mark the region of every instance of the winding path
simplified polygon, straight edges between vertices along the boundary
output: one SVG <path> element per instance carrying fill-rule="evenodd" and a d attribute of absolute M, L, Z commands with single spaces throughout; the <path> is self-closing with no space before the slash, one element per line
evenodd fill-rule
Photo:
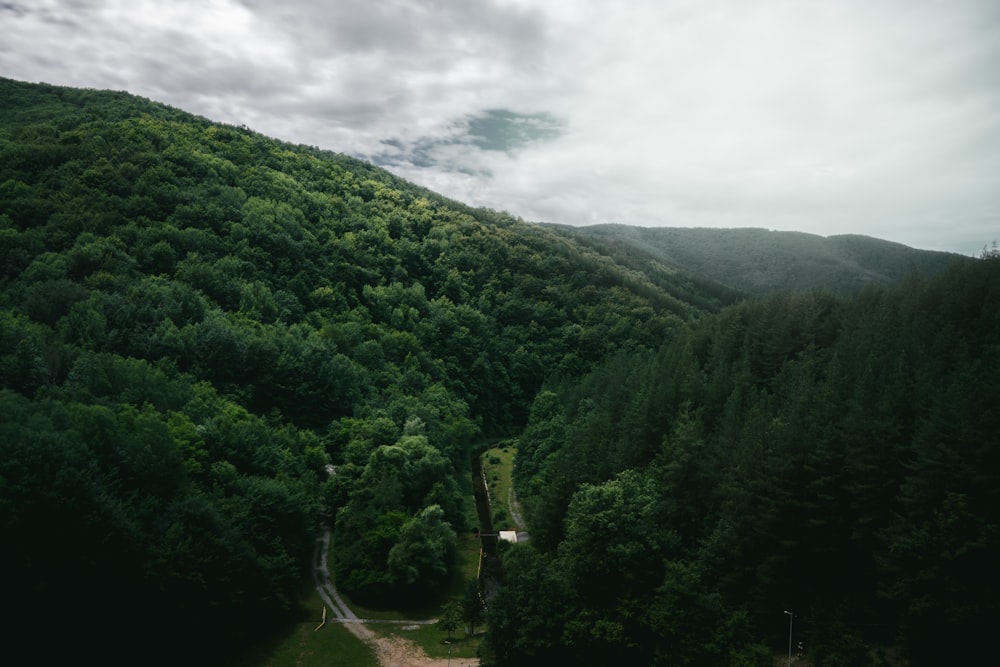
<path fill-rule="evenodd" d="M 374 621 L 359 618 L 342 599 L 329 575 L 327 563 L 330 539 L 330 532 L 327 528 L 322 535 L 317 539 L 313 562 L 313 576 L 316 589 L 321 598 L 333 614 L 333 618 L 327 617 L 326 622 L 340 622 L 359 639 L 373 647 L 378 657 L 380 667 L 451 667 L 451 659 L 430 659 L 419 646 L 400 637 L 381 637 L 364 625 L 369 622 L 417 625 L 437 623 L 437 619 L 419 620 Z M 460 665 L 475 664 L 467 659 L 455 660 L 456 667 Z"/>

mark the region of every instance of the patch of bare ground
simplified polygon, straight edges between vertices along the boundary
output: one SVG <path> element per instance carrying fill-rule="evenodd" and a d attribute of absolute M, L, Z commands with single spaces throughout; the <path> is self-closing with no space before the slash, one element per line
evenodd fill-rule
<path fill-rule="evenodd" d="M 477 664 L 469 659 L 455 660 L 431 658 L 416 644 L 398 636 L 385 637 L 379 636 L 361 623 L 346 623 L 347 628 L 360 639 L 374 647 L 378 658 L 380 667 L 450 667 L 454 662 L 454 667 Z"/>

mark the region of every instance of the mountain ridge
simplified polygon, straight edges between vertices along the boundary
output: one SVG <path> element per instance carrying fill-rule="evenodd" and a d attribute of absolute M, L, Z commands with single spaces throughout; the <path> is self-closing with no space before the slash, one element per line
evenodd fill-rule
<path fill-rule="evenodd" d="M 771 230 L 760 227 L 719 228 L 690 226 L 648 227 L 617 223 L 581 225 L 524 220 L 505 212 L 466 204 L 409 181 L 368 160 L 328 149 L 282 141 L 259 133 L 246 126 L 229 126 L 164 103 L 122 91 L 58 86 L 46 83 L 29 83 L 0 77 L 4 86 L 34 100 L 29 104 L 13 104 L 14 95 L 6 94 L 0 101 L 0 110 L 11 122 L 30 123 L 36 105 L 57 99 L 61 107 L 79 112 L 97 100 L 114 102 L 115 111 L 104 116 L 113 120 L 149 114 L 162 119 L 232 128 L 247 135 L 278 143 L 290 150 L 303 151 L 330 160 L 382 182 L 404 184 L 433 201 L 458 209 L 482 221 L 506 218 L 560 231 L 617 260 L 630 270 L 640 272 L 674 296 L 713 309 L 747 296 L 825 288 L 839 294 L 851 294 L 869 285 L 888 285 L 915 273 L 934 275 L 955 260 L 970 259 L 956 253 L 914 248 L 898 242 L 862 234 L 839 234 L 826 236 L 794 230 Z M 695 293 L 699 290 L 708 291 L 709 297 Z"/>
<path fill-rule="evenodd" d="M 786 291 L 805 291 L 825 288 L 840 294 L 850 294 L 870 285 L 888 285 L 914 274 L 935 275 L 954 262 L 969 259 L 953 253 L 915 249 L 900 243 L 858 234 L 822 236 L 805 232 L 768 230 L 763 228 L 641 227 L 610 223 L 578 227 L 546 223 L 566 233 L 582 238 L 620 261 L 636 263 L 653 271 L 657 265 L 698 276 L 702 279 L 745 294 L 763 295 Z"/>

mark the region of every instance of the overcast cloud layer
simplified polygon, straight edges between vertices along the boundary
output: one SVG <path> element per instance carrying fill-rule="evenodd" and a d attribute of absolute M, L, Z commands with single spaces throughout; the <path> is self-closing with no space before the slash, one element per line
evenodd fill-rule
<path fill-rule="evenodd" d="M 528 220 L 580 224 L 608 222 L 647 226 L 760 227 L 822 234 L 863 233 L 917 247 L 974 254 L 1000 236 L 1000 2 L 993 0 L 281 0 L 0 0 L 0 76 L 69 86 L 125 90 L 217 120 L 249 127 L 273 137 L 356 155 L 460 201 L 509 211 Z"/>

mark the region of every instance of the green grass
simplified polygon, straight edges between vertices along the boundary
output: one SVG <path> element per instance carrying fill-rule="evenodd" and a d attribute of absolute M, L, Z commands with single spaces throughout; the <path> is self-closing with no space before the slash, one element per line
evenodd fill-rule
<path fill-rule="evenodd" d="M 498 512 L 502 507 L 506 520 L 500 525 L 494 525 L 495 530 L 526 530 L 525 526 L 515 525 L 508 504 L 509 494 L 512 483 L 513 460 L 517 449 L 508 441 L 504 441 L 485 451 L 481 456 L 481 463 L 488 485 L 493 515 L 497 516 Z"/>
<path fill-rule="evenodd" d="M 313 586 L 311 578 L 307 583 L 310 593 L 305 595 L 293 614 L 290 622 L 279 628 L 270 636 L 261 639 L 259 643 L 239 653 L 235 659 L 228 663 L 227 667 L 318 667 L 322 665 L 336 664 L 346 667 L 377 667 L 378 661 L 373 649 L 356 637 L 340 623 L 328 623 L 317 629 L 322 618 L 323 602 Z"/>
<path fill-rule="evenodd" d="M 316 623 L 300 623 L 287 629 L 270 647 L 258 647 L 247 653 L 241 662 L 232 667 L 316 667 L 334 664 L 355 667 L 377 667 L 378 660 L 373 648 L 362 642 L 340 623 L 329 623 L 316 631 Z"/>

